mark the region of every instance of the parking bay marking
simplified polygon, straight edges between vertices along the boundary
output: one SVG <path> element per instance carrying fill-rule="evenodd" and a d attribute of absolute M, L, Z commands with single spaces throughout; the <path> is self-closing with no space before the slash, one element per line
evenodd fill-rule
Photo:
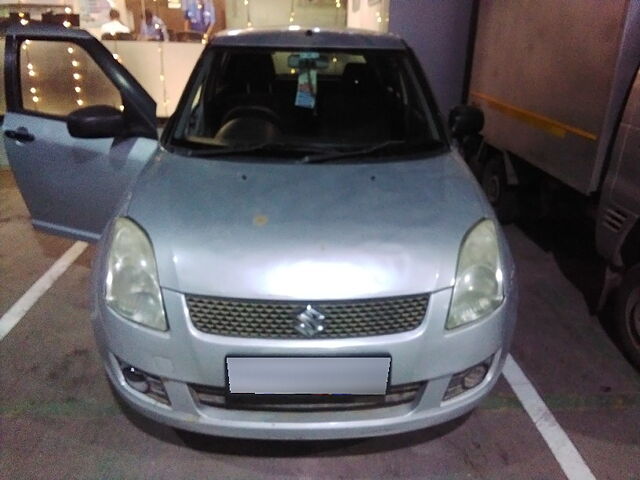
<path fill-rule="evenodd" d="M 597 480 L 576 448 L 522 370 L 509 354 L 502 373 L 545 441 L 565 474 L 569 480 Z M 25 293 L 0 319 L 0 341 L 4 338 L 19 322 L 39 299 L 86 249 L 88 244 L 80 241 L 73 244 Z"/>
<path fill-rule="evenodd" d="M 565 474 L 569 480 L 597 480 L 573 443 L 557 421 L 532 384 L 509 353 L 503 371 L 503 375 L 516 395 L 520 402 L 540 433 Z"/>
<path fill-rule="evenodd" d="M 89 244 L 79 241 L 73 244 L 21 297 L 0 319 L 0 342 L 13 329 L 39 299 L 86 249 Z"/>

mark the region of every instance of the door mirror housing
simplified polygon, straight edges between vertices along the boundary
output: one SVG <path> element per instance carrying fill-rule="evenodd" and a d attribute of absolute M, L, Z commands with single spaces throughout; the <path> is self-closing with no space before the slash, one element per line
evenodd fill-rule
<path fill-rule="evenodd" d="M 478 134 L 484 126 L 484 114 L 479 108 L 468 105 L 460 105 L 453 108 L 450 112 L 448 120 L 449 127 L 454 138 L 459 139 L 472 134 Z"/>
<path fill-rule="evenodd" d="M 105 105 L 96 105 L 82 108 L 74 111 L 69 114 L 67 118 L 67 128 L 70 135 L 79 138 L 107 138 L 123 136 L 126 132 L 126 124 L 122 112 L 113 107 Z"/>

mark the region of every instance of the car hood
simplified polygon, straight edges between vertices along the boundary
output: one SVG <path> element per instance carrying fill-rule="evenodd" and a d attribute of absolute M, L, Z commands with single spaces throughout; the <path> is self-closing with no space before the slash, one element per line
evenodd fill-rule
<path fill-rule="evenodd" d="M 146 230 L 154 247 L 162 287 L 186 293 L 237 298 L 314 300 L 378 297 L 428 292 L 452 286 L 461 240 L 472 224 L 491 214 L 472 175 L 457 154 L 451 153 L 411 161 L 359 164 L 282 164 L 190 158 L 161 152 L 142 173 L 132 193 L 127 214 Z"/>

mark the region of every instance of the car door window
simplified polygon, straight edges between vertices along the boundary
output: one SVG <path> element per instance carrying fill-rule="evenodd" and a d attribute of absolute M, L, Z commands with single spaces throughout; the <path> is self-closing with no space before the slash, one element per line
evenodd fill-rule
<path fill-rule="evenodd" d="M 76 44 L 62 41 L 25 40 L 20 47 L 19 61 L 22 107 L 24 111 L 51 116 L 64 117 L 78 108 L 96 105 L 107 105 L 122 109 L 121 95 L 118 90 L 86 51 Z"/>

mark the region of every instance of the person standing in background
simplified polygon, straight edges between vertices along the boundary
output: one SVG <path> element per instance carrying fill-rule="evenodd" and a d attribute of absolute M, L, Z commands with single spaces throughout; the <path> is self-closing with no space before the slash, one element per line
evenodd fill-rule
<path fill-rule="evenodd" d="M 143 22 L 141 22 L 140 31 L 138 38 L 139 40 L 168 41 L 169 37 L 167 29 L 164 21 L 152 13 L 150 9 L 145 9 Z"/>
<path fill-rule="evenodd" d="M 130 29 L 120 22 L 120 14 L 118 10 L 112 8 L 109 12 L 110 21 L 105 23 L 101 26 L 101 30 L 102 34 L 108 34 L 113 36 L 118 33 L 130 33 Z"/>
<path fill-rule="evenodd" d="M 185 31 L 193 31 L 202 33 L 206 33 L 211 25 L 213 25 L 216 21 L 216 8 L 215 8 L 212 0 L 183 0 L 184 14 L 185 21 L 184 25 Z"/>

